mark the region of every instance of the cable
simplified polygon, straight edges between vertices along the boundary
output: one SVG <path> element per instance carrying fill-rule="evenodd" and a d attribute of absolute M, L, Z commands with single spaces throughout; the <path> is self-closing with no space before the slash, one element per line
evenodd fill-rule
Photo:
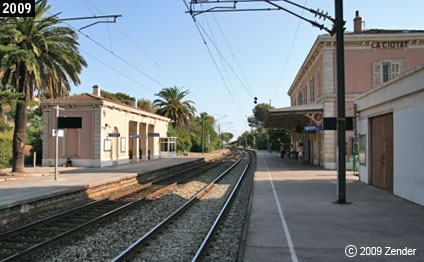
<path fill-rule="evenodd" d="M 128 79 L 133 82 L 139 85 L 143 88 L 148 90 L 154 93 L 157 92 L 145 86 L 141 83 L 136 80 L 125 74 L 113 67 L 109 65 L 97 58 L 93 56 L 87 52 L 81 49 L 79 50 L 84 53 L 88 56 L 100 63 L 112 70 Z"/>
<path fill-rule="evenodd" d="M 62 22 L 68 25 L 70 27 L 74 29 L 74 30 L 82 35 L 105 50 L 110 53 L 117 58 L 134 69 L 142 74 L 148 78 L 152 81 L 161 86 L 165 88 L 167 87 L 161 83 L 145 72 L 126 60 L 115 53 L 111 50 L 106 47 L 86 34 L 83 33 L 77 29 L 73 26 L 66 22 Z M 47 13 L 51 14 L 50 12 Z"/>
<path fill-rule="evenodd" d="M 217 46 L 213 41 L 209 35 L 206 31 L 203 26 L 199 25 L 201 24 L 197 22 L 196 24 L 198 25 L 200 29 L 199 30 L 201 29 L 210 41 L 216 50 L 218 54 L 219 54 L 230 69 L 236 77 L 241 84 L 242 86 L 248 94 L 249 96 L 253 96 L 253 95 L 246 87 L 238 75 L 222 53 L 221 52 Z M 196 19 L 195 21 L 197 21 Z"/>
<path fill-rule="evenodd" d="M 95 13 L 89 6 L 86 2 L 85 0 L 81 0 L 82 3 L 83 1 L 83 3 L 87 8 L 93 15 L 94 16 L 96 16 Z"/>
<path fill-rule="evenodd" d="M 173 80 L 178 84 L 182 86 L 182 84 L 170 73 L 153 58 L 136 42 L 129 37 L 129 35 L 124 32 L 118 25 L 114 24 L 114 25 L 119 32 L 140 51 L 141 51 L 143 55 L 144 55 L 150 60 L 159 68 L 163 71 Z M 101 14 L 104 14 L 89 0 L 84 0 L 86 1 L 98 12 Z"/>
<path fill-rule="evenodd" d="M 281 82 L 286 70 L 294 45 L 297 35 L 301 23 L 301 19 L 299 19 L 297 27 L 294 35 L 293 40 L 291 44 L 287 58 L 281 74 L 273 97 L 276 97 L 278 90 L 280 86 Z M 304 6 L 305 5 L 306 5 L 308 0 L 305 0 Z M 303 11 L 302 9 L 301 15 L 303 15 Z"/>
<path fill-rule="evenodd" d="M 159 79 L 159 73 L 158 68 L 164 72 L 169 78 L 176 82 L 179 86 L 183 87 L 184 85 L 177 79 L 168 71 L 158 62 L 151 56 L 135 41 L 126 33 L 116 24 L 114 24 L 115 28 L 131 43 L 145 56 L 155 64 L 156 69 L 158 77 L 158 81 Z M 94 5 L 90 0 L 84 0 L 95 9 L 98 13 L 103 14 L 101 10 Z M 206 104 L 200 99 L 192 93 L 190 94 L 195 98 L 206 108 L 207 108 Z"/>
<path fill-rule="evenodd" d="M 196 19 L 193 16 L 192 19 L 197 29 L 202 40 L 205 45 L 210 56 L 215 66 L 215 67 L 219 74 L 229 95 L 232 100 L 234 104 L 234 105 L 239 112 L 241 117 L 242 117 L 243 114 L 242 111 L 237 105 L 234 98 L 231 93 L 225 80 L 223 76 L 211 51 L 200 29 Z M 183 0 L 184 3 L 187 9 L 188 11 L 189 9 L 186 0 Z"/>
<path fill-rule="evenodd" d="M 246 77 L 243 70 L 240 65 L 225 35 L 214 13 L 212 13 L 212 15 L 217 25 L 220 32 L 223 37 L 224 41 L 226 44 L 232 55 L 232 57 L 236 63 L 247 85 L 247 86 L 252 93 L 254 93 L 249 83 L 249 82 Z"/>

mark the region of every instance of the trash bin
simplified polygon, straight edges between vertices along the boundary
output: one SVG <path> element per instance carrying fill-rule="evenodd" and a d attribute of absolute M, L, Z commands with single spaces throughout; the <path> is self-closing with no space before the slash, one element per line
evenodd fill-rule
<path fill-rule="evenodd" d="M 358 169 L 358 155 L 352 155 L 354 156 L 350 156 L 350 163 L 351 169 L 352 171 L 356 171 L 357 173 Z"/>

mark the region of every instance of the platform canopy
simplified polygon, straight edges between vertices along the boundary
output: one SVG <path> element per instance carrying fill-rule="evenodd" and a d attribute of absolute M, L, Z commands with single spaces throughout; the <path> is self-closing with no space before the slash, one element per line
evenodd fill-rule
<path fill-rule="evenodd" d="M 303 105 L 281 108 L 276 109 L 272 109 L 267 112 L 264 124 L 264 127 L 271 128 L 295 128 L 299 127 L 303 129 L 304 126 L 315 126 L 322 125 L 323 111 L 323 104 L 306 104 L 308 105 Z"/>

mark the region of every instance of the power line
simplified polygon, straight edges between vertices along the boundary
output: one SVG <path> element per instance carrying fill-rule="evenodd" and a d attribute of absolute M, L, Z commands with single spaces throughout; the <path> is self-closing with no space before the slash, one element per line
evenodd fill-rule
<path fill-rule="evenodd" d="M 232 55 L 232 59 L 233 58 L 241 73 L 247 85 L 247 86 L 252 93 L 254 93 L 243 71 L 243 70 L 240 65 L 225 35 L 217 19 L 216 18 L 215 14 L 212 13 L 212 15 L 217 25 L 220 32 L 223 37 L 224 41 L 226 44 Z"/>
<path fill-rule="evenodd" d="M 164 72 L 168 77 L 176 82 L 179 86 L 183 87 L 184 85 L 177 79 L 168 71 L 158 62 L 151 56 L 148 53 L 145 49 L 144 49 L 135 41 L 124 31 L 118 26 L 119 25 L 114 24 L 115 28 L 131 43 L 145 56 L 155 64 L 156 69 L 158 77 L 158 81 L 159 79 L 159 73 L 158 68 Z M 94 5 L 90 0 L 83 0 L 85 1 L 95 9 L 98 13 L 103 14 L 101 10 Z M 192 94 L 191 95 L 195 98 L 202 104 L 206 107 L 206 106 L 202 100 Z M 91 8 L 88 9 L 91 10 Z"/>
<path fill-rule="evenodd" d="M 66 21 L 85 20 L 93 19 L 114 18 L 115 23 L 117 18 L 122 17 L 122 15 L 103 15 L 101 16 L 81 17 L 61 18 L 56 18 L 57 21 L 61 21 L 62 22 Z M 1 18 L 2 23 L 0 24 L 5 25 L 32 23 L 42 22 L 44 20 L 27 20 L 15 22 L 7 22 L 11 19 L 9 18 Z M 99 21 L 94 23 L 91 25 L 98 23 L 113 23 L 109 21 Z M 56 17 L 61 13 L 53 14 L 49 12 L 47 12 L 51 15 Z"/>
<path fill-rule="evenodd" d="M 294 45 L 297 35 L 298 31 L 300 26 L 301 20 L 299 19 L 297 27 L 295 31 L 295 32 L 292 43 L 291 44 L 287 58 L 281 74 L 274 93 L 274 97 L 276 97 L 278 90 L 280 86 L 281 82 L 286 70 Z M 308 4 L 307 3 L 307 0 L 305 0 L 304 5 Z M 303 11 L 302 9 L 301 15 L 303 15 Z"/>
<path fill-rule="evenodd" d="M 171 79 L 175 81 L 180 85 L 182 85 L 177 79 L 162 66 L 161 66 L 159 62 L 158 62 L 151 56 L 136 42 L 132 39 L 131 39 L 129 35 L 122 30 L 119 26 L 115 24 L 116 29 L 130 42 L 150 60 L 159 68 L 168 75 Z M 98 12 L 101 14 L 103 13 L 89 0 L 84 0 L 89 4 Z"/>
<path fill-rule="evenodd" d="M 100 63 L 112 70 L 126 78 L 131 81 L 137 84 L 143 88 L 148 90 L 154 93 L 157 92 L 145 86 L 140 82 L 123 73 L 115 68 L 111 66 L 97 58 L 88 53 L 88 52 L 81 49 L 79 50 L 84 53 L 88 56 Z"/>
<path fill-rule="evenodd" d="M 230 69 L 236 77 L 249 96 L 253 96 L 253 95 L 246 87 L 243 82 L 230 64 L 217 46 L 211 38 L 204 28 L 200 23 L 196 23 L 210 41 L 216 50 L 218 54 L 219 54 Z M 197 21 L 196 19 L 195 21 Z"/>
<path fill-rule="evenodd" d="M 241 117 L 243 115 L 242 111 L 240 109 L 237 105 L 234 98 L 231 93 L 223 76 L 211 51 L 199 27 L 199 25 L 194 17 L 192 17 L 193 21 L 200 36 L 201 37 L 214 64 L 216 69 L 218 72 L 221 78 L 228 93 L 234 104 L 234 105 L 239 112 Z M 188 11 L 188 5 L 186 2 L 186 0 L 183 0 L 184 3 Z"/>
<path fill-rule="evenodd" d="M 94 16 L 95 16 L 95 13 L 86 2 L 85 0 L 81 0 L 81 1 Z"/>
<path fill-rule="evenodd" d="M 115 53 L 111 50 L 106 47 L 97 41 L 92 38 L 88 35 L 83 33 L 79 30 L 77 29 L 73 26 L 66 22 L 63 22 L 66 24 L 70 27 L 74 29 L 74 30 L 82 35 L 91 41 L 105 50 L 117 58 L 121 61 L 128 65 L 148 78 L 152 81 L 161 86 L 165 88 L 167 87 L 161 83 L 145 72 L 134 65 Z M 51 14 L 50 12 L 47 13 Z"/>
<path fill-rule="evenodd" d="M 224 73 L 225 73 L 228 79 L 229 84 L 234 93 L 235 92 L 234 87 L 229 74 L 225 66 L 224 59 L 225 59 L 223 55 L 219 51 L 218 46 L 216 43 L 216 39 L 214 35 L 213 31 L 210 25 L 209 20 L 206 15 L 204 17 L 210 32 L 211 36 L 210 40 L 212 41 L 215 47 L 218 51 L 220 55 L 220 59 L 223 66 Z M 244 84 L 233 69 L 232 68 L 228 62 L 227 65 L 232 70 L 234 74 L 239 80 L 243 87 L 245 87 Z M 235 99 L 237 103 L 240 108 L 243 108 L 238 100 L 239 99 Z M 251 95 L 251 93 L 249 94 L 249 90 L 245 90 L 247 91 L 249 95 Z M 223 35 L 222 31 L 221 32 Z"/>

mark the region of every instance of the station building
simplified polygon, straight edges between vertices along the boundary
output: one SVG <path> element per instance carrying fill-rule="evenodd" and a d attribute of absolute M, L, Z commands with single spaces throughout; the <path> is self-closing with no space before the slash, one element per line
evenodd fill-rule
<path fill-rule="evenodd" d="M 301 141 L 304 145 L 304 162 L 321 166 L 327 169 L 336 169 L 337 139 L 336 131 L 320 131 L 304 132 L 306 126 L 323 126 L 323 117 L 336 117 L 336 65 L 335 38 L 327 34 L 318 36 L 290 87 L 288 92 L 291 102 L 291 107 L 269 110 L 265 122 L 265 127 L 289 128 L 291 132 L 291 140 L 295 147 Z M 392 80 L 424 63 L 424 30 L 410 30 L 362 29 L 362 19 L 357 11 L 354 20 L 354 32 L 346 32 L 344 37 L 345 51 L 345 68 L 346 116 L 354 116 L 354 102 L 357 97 L 383 84 Z M 347 151 L 347 168 L 350 168 L 349 159 L 352 146 L 353 131 L 347 131 L 346 135 Z"/>
<path fill-rule="evenodd" d="M 175 147 L 175 138 L 167 138 L 168 125 L 171 120 L 163 116 L 151 113 L 136 107 L 137 100 L 134 100 L 132 106 L 121 103 L 100 96 L 100 86 L 94 85 L 92 94 L 88 93 L 47 101 L 41 103 L 43 114 L 43 147 L 42 166 L 53 166 L 55 162 L 55 138 L 52 131 L 56 128 L 56 106 L 60 106 L 59 117 L 68 118 L 81 118 L 81 128 L 67 128 L 63 130 L 63 136 L 59 133 L 58 153 L 59 165 L 64 164 L 68 158 L 72 161 L 72 166 L 101 167 L 124 164 L 134 161 L 156 159 L 163 157 L 168 158 L 176 156 Z"/>
<path fill-rule="evenodd" d="M 362 182 L 374 185 L 413 202 L 424 205 L 424 175 L 422 171 L 422 163 L 424 163 L 424 147 L 422 143 L 422 131 L 424 127 L 424 64 L 403 74 L 399 78 L 392 80 L 361 95 L 354 100 L 359 114 L 359 177 Z"/>

